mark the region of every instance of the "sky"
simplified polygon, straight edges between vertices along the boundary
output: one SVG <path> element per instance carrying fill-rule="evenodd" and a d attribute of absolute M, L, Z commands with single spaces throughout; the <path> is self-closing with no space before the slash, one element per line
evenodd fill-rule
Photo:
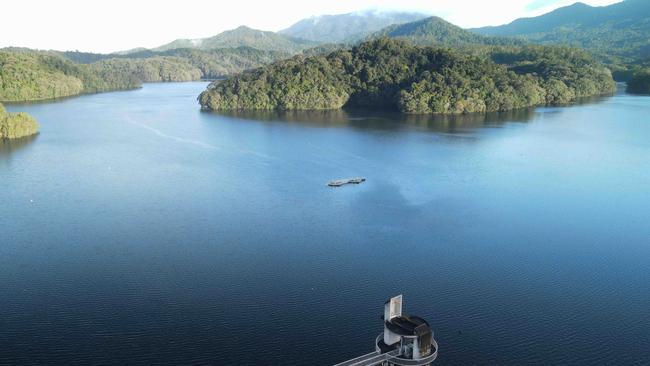
<path fill-rule="evenodd" d="M 3 2 L 0 17 L 0 47 L 14 46 L 40 49 L 73 50 L 106 53 L 141 47 L 153 48 L 179 38 L 204 38 L 243 25 L 258 29 L 276 31 L 283 29 L 304 18 L 326 14 L 336 14 L 367 10 L 396 10 L 417 11 L 442 17 L 455 24 L 465 28 L 504 24 L 520 17 L 541 15 L 558 7 L 572 4 L 577 0 L 273 0 L 177 0 L 173 1 L 127 0 L 8 0 Z M 615 3 L 621 0 L 582 0 L 587 4 L 598 6 Z"/>

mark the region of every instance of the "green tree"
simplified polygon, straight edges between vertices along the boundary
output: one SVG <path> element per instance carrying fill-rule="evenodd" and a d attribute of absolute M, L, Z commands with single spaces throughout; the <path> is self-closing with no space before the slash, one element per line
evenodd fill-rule
<path fill-rule="evenodd" d="M 628 92 L 636 94 L 650 94 L 650 69 L 639 69 L 633 73 L 631 78 L 628 82 L 627 89 Z"/>
<path fill-rule="evenodd" d="M 7 113 L 2 104 L 0 104 L 0 139 L 12 139 L 24 137 L 36 134 L 38 132 L 39 126 L 35 119 L 25 113 Z"/>
<path fill-rule="evenodd" d="M 204 110 L 290 110 L 335 109 L 343 107 L 364 107 L 397 109 L 406 113 L 437 113 L 452 114 L 503 111 L 543 104 L 564 104 L 583 96 L 611 93 L 616 89 L 610 71 L 583 52 L 569 47 L 536 46 L 532 47 L 508 46 L 481 47 L 479 52 L 467 53 L 448 49 L 416 46 L 408 42 L 384 37 L 358 45 L 350 50 L 338 50 L 327 55 L 299 56 L 213 83 L 198 98 Z"/>

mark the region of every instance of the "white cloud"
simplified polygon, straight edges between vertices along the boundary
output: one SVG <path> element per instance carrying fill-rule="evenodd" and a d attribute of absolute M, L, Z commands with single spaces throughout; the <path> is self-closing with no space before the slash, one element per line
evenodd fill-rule
<path fill-rule="evenodd" d="M 200 38 L 214 35 L 222 31 L 244 25 L 266 30 L 280 30 L 303 18 L 315 15 L 351 12 L 365 9 L 415 10 L 437 15 L 463 27 L 503 24 L 521 16 L 535 15 L 551 9 L 544 7 L 532 13 L 526 10 L 528 4 L 535 0 L 494 0 L 490 1 L 462 0 L 326 0 L 294 1 L 284 0 L 270 1 L 254 0 L 216 1 L 212 0 L 156 1 L 118 0 L 104 1 L 60 0 L 9 0 L 3 3 L 0 25 L 0 47 L 17 46 L 43 49 L 78 50 L 98 52 L 109 52 L 139 47 L 154 47 L 179 38 Z M 586 2 L 593 5 L 611 4 L 618 0 L 595 0 Z M 573 1 L 558 0 L 559 5 L 565 5 Z"/>

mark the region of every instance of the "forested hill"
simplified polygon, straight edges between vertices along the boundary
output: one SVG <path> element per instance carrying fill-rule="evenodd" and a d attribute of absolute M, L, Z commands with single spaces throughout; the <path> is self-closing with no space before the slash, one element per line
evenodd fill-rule
<path fill-rule="evenodd" d="M 497 47 L 485 58 L 447 49 L 415 46 L 408 42 L 386 38 L 360 44 L 350 50 L 340 50 L 325 56 L 299 56 L 213 83 L 198 97 L 202 108 L 208 110 L 298 110 L 335 109 L 348 106 L 398 109 L 406 113 L 459 113 L 501 111 L 542 104 L 565 104 L 579 97 L 614 92 L 615 84 L 609 71 L 580 50 L 554 47 Z"/>
<path fill-rule="evenodd" d="M 201 77 L 201 71 L 182 59 L 170 57 L 157 57 L 146 59 L 120 60 L 107 60 L 89 64 L 76 64 L 62 57 L 48 53 L 24 50 L 19 52 L 0 51 L 0 101 L 32 101 L 65 97 L 88 93 L 137 88 L 142 82 L 151 81 L 184 81 L 195 80 Z"/>
<path fill-rule="evenodd" d="M 341 43 L 358 41 L 363 39 L 369 35 L 391 25 L 408 23 L 422 19 L 428 16 L 420 13 L 388 11 L 366 11 L 343 14 L 315 16 L 302 20 L 279 33 L 290 36 L 319 42 L 330 43 Z"/>
<path fill-rule="evenodd" d="M 316 46 L 319 43 L 272 32 L 257 30 L 244 26 L 235 29 L 223 32 L 213 37 L 200 39 L 180 39 L 152 50 L 158 52 L 182 48 L 206 50 L 211 50 L 223 48 L 230 48 L 247 47 L 263 51 L 271 51 L 295 54 L 305 49 Z"/>
<path fill-rule="evenodd" d="M 0 101 L 30 101 L 71 96 L 86 93 L 110 90 L 136 88 L 141 83 L 132 75 L 108 69 L 103 76 L 98 75 L 94 69 L 86 65 L 77 65 L 61 57 L 33 52 L 11 52 L 1 51 L 0 56 Z"/>
<path fill-rule="evenodd" d="M 288 53 L 269 51 L 262 51 L 244 47 L 233 49 L 219 49 L 207 51 L 191 49 L 176 49 L 163 52 L 143 51 L 128 55 L 107 55 L 78 52 L 36 51 L 27 49 L 13 48 L 0 50 L 0 101 L 30 101 L 65 97 L 86 93 L 136 88 L 143 82 L 189 81 L 220 78 L 246 70 L 263 66 L 275 61 L 291 57 Z"/>
<path fill-rule="evenodd" d="M 160 56 L 167 57 L 176 57 L 186 60 L 188 63 L 201 70 L 203 79 L 213 79 L 220 78 L 247 70 L 263 66 L 279 60 L 289 58 L 292 54 L 284 52 L 260 50 L 248 47 L 239 47 L 237 48 L 224 48 L 209 50 L 185 49 L 176 49 L 160 52 L 143 51 L 129 55 L 132 58 L 144 58 Z"/>
<path fill-rule="evenodd" d="M 627 0 L 606 7 L 594 7 L 581 3 L 561 8 L 547 14 L 536 17 L 519 19 L 507 25 L 474 29 L 475 32 L 486 35 L 520 37 L 532 42 L 544 44 L 568 44 L 582 47 L 597 54 L 600 59 L 612 64 L 636 62 L 650 58 L 650 0 Z"/>
<path fill-rule="evenodd" d="M 248 47 L 239 47 L 237 48 L 226 48 L 209 50 L 189 49 L 185 48 L 175 49 L 159 52 L 143 49 L 126 54 L 101 54 L 78 52 L 60 52 L 52 51 L 53 53 L 64 57 L 76 63 L 90 63 L 110 59 L 141 59 L 157 57 L 169 57 L 180 58 L 201 71 L 200 79 L 214 79 L 223 77 L 246 70 L 266 65 L 272 62 L 291 57 L 289 53 L 273 51 L 263 51 Z"/>
<path fill-rule="evenodd" d="M 468 46 L 487 45 L 510 45 L 521 44 L 525 43 L 519 40 L 497 37 L 493 37 L 485 36 L 465 30 L 438 17 L 430 17 L 418 21 L 397 25 L 393 25 L 373 34 L 370 38 L 388 37 L 407 40 L 417 45 L 430 46 L 444 46 L 458 48 L 463 48 Z"/>

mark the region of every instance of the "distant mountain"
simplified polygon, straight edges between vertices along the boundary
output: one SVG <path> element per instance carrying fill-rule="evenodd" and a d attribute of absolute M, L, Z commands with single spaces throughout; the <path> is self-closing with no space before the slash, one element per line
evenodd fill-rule
<path fill-rule="evenodd" d="M 300 21 L 285 30 L 280 31 L 280 33 L 290 36 L 320 42 L 329 43 L 350 42 L 360 40 L 373 33 L 391 25 L 400 24 L 411 22 L 425 18 L 428 16 L 420 13 L 406 12 L 390 12 L 366 11 L 335 15 L 326 15 L 311 17 Z"/>
<path fill-rule="evenodd" d="M 143 47 L 137 47 L 139 48 L 130 49 L 130 50 L 114 52 L 113 54 L 116 55 L 126 55 L 137 52 L 146 51 L 147 49 Z"/>
<path fill-rule="evenodd" d="M 387 37 L 407 40 L 417 45 L 434 46 L 458 47 L 482 45 L 506 45 L 519 44 L 523 43 L 522 41 L 499 37 L 492 37 L 482 35 L 465 30 L 438 17 L 430 17 L 421 20 L 404 24 L 390 26 L 379 31 L 373 34 L 369 38 Z"/>
<path fill-rule="evenodd" d="M 176 49 L 160 52 L 156 52 L 148 50 L 134 53 L 124 56 L 120 56 L 120 58 L 141 58 L 164 57 L 172 57 L 185 60 L 190 64 L 200 69 L 202 73 L 201 77 L 208 79 L 215 79 L 224 77 L 247 70 L 263 66 L 273 62 L 291 57 L 290 53 L 275 51 L 264 51 L 248 47 L 240 47 L 236 48 L 223 48 L 208 50 L 191 49 L 187 48 Z"/>
<path fill-rule="evenodd" d="M 636 62 L 650 57 L 650 0 L 627 0 L 622 2 L 603 7 L 593 7 L 580 2 L 537 17 L 518 19 L 507 25 L 473 29 L 473 31 L 484 35 L 499 36 L 521 37 L 532 42 L 544 44 L 569 44 L 583 47 L 595 53 L 603 60 L 610 63 L 629 62 Z"/>
<path fill-rule="evenodd" d="M 229 48 L 248 47 L 264 51 L 286 52 L 292 54 L 298 53 L 302 50 L 316 46 L 316 42 L 310 41 L 268 31 L 257 30 L 244 26 L 235 29 L 223 32 L 213 37 L 200 39 L 180 39 L 151 50 L 161 52 L 176 49 L 184 48 L 206 50 L 211 50 L 225 48 Z"/>
<path fill-rule="evenodd" d="M 275 61 L 291 57 L 291 53 L 259 50 L 248 47 L 239 47 L 237 48 L 222 48 L 210 50 L 204 50 L 188 48 L 181 48 L 158 52 L 146 49 L 136 50 L 129 53 L 98 54 L 73 51 L 60 52 L 56 51 L 48 51 L 49 53 L 57 55 L 79 64 L 88 64 L 111 59 L 148 59 L 161 57 L 166 58 L 174 58 L 183 60 L 202 71 L 199 78 L 214 79 L 221 78 L 229 75 L 265 65 Z"/>

